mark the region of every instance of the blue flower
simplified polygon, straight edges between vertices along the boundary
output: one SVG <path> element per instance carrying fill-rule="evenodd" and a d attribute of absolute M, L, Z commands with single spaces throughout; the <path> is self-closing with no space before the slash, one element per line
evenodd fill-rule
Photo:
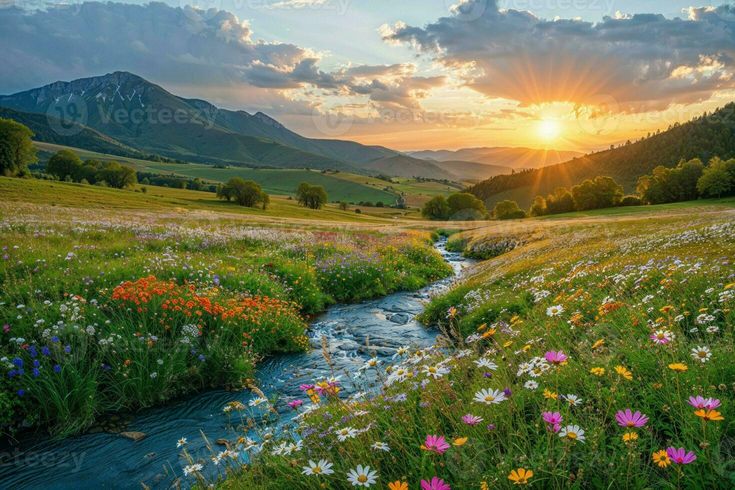
<path fill-rule="evenodd" d="M 60 340 L 58 336 L 53 336 L 51 339 L 52 342 L 57 343 L 60 341 Z"/>
<path fill-rule="evenodd" d="M 25 374 L 25 370 L 21 368 L 20 367 L 17 371 L 17 373 L 20 377 L 21 376 Z"/>
<path fill-rule="evenodd" d="M 41 350 L 41 353 L 45 356 L 50 356 L 51 353 L 49 347 L 47 346 L 43 346 Z"/>
<path fill-rule="evenodd" d="M 20 397 L 23 397 L 25 395 L 25 391 L 24 389 L 20 389 L 17 391 L 17 395 Z"/>
<path fill-rule="evenodd" d="M 22 368 L 24 364 L 22 359 L 18 357 L 17 357 L 13 359 L 12 362 L 16 367 Z"/>
<path fill-rule="evenodd" d="M 37 368 L 33 368 L 32 373 L 33 377 L 37 377 L 40 376 L 40 370 Z"/>
<path fill-rule="evenodd" d="M 18 374 L 16 370 L 13 369 L 8 372 L 8 377 L 12 378 Z"/>
<path fill-rule="evenodd" d="M 62 369 L 62 367 L 60 365 L 56 364 L 55 366 L 54 364 L 53 371 L 56 373 L 60 373 Z"/>
<path fill-rule="evenodd" d="M 35 346 L 30 346 L 28 350 L 29 354 L 30 354 L 31 358 L 33 358 L 37 357 L 38 353 L 37 350 Z"/>
<path fill-rule="evenodd" d="M 67 354 L 71 352 L 71 347 L 70 345 L 66 345 L 64 348 L 64 352 L 67 353 Z"/>
<path fill-rule="evenodd" d="M 198 359 L 202 362 L 204 362 L 206 359 L 206 357 L 202 354 L 201 353 L 198 357 Z"/>
<path fill-rule="evenodd" d="M 38 367 L 40 367 L 40 361 L 38 359 L 34 359 L 33 362 L 33 366 L 37 368 Z"/>
<path fill-rule="evenodd" d="M 102 370 L 107 371 L 111 370 L 111 366 L 107 365 L 109 364 L 102 363 L 101 366 Z"/>

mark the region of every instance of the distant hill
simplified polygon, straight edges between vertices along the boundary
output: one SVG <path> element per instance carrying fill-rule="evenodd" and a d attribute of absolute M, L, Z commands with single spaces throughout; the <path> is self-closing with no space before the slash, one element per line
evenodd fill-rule
<path fill-rule="evenodd" d="M 445 150 L 429 150 L 412 152 L 408 153 L 415 158 L 428 159 L 439 161 L 463 161 L 474 162 L 517 169 L 536 168 L 561 163 L 576 157 L 582 156 L 581 152 L 552 150 L 545 150 L 517 147 L 481 147 L 461 149 L 455 151 Z"/>
<path fill-rule="evenodd" d="M 558 187 L 569 187 L 589 178 L 601 175 L 612 177 L 625 187 L 627 192 L 634 192 L 638 177 L 649 173 L 657 166 L 673 167 L 682 159 L 700 158 L 704 162 L 715 156 L 728 159 L 735 156 L 735 103 L 731 103 L 722 108 L 683 124 L 676 124 L 664 131 L 635 142 L 630 142 L 622 146 L 573 159 L 565 163 L 508 175 L 495 176 L 470 188 L 471 192 L 492 206 L 496 202 L 509 198 L 517 200 L 521 206 L 528 207 L 536 195 L 546 195 Z"/>
<path fill-rule="evenodd" d="M 454 180 L 460 181 L 482 181 L 496 175 L 511 173 L 512 169 L 508 167 L 465 161 L 440 161 L 434 163 L 439 167 L 449 172 L 455 176 Z"/>
<path fill-rule="evenodd" d="M 433 162 L 415 158 L 405 155 L 397 155 L 371 161 L 363 164 L 362 168 L 369 170 L 375 173 L 380 173 L 391 176 L 410 178 L 419 177 L 438 180 L 442 180 L 455 181 L 460 179 L 452 172 L 442 167 L 439 162 Z"/>
<path fill-rule="evenodd" d="M 126 72 L 115 72 L 103 76 L 80 79 L 70 82 L 57 82 L 38 88 L 7 96 L 0 96 L 0 106 L 28 113 L 55 114 L 57 109 L 65 110 L 70 104 L 83 107 L 79 121 L 95 131 L 141 152 L 161 155 L 171 158 L 204 163 L 224 163 L 245 166 L 355 170 L 360 163 L 397 154 L 386 148 L 365 146 L 354 142 L 308 139 L 288 130 L 276 121 L 262 113 L 252 115 L 242 111 L 223 110 L 203 100 L 180 98 L 136 75 Z"/>

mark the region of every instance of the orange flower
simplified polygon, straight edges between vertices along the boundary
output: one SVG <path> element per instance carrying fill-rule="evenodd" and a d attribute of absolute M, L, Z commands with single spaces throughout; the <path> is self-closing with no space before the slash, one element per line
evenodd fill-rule
<path fill-rule="evenodd" d="M 668 368 L 676 372 L 684 372 L 688 370 L 688 366 L 686 364 L 680 363 L 673 363 L 668 365 Z"/>
<path fill-rule="evenodd" d="M 720 412 L 716 410 L 710 410 L 700 409 L 696 411 L 695 410 L 694 414 L 699 417 L 706 421 L 721 421 L 725 419 Z"/>
<path fill-rule="evenodd" d="M 405 482 L 399 480 L 389 483 L 388 486 L 389 490 L 407 490 L 409 489 L 408 484 L 409 483 Z"/>
<path fill-rule="evenodd" d="M 523 468 L 519 468 L 515 470 L 512 470 L 508 477 L 515 485 L 524 485 L 529 483 L 529 479 L 533 477 L 534 474 L 532 470 L 527 470 Z"/>
<path fill-rule="evenodd" d="M 458 447 L 460 446 L 463 446 L 468 440 L 468 438 L 466 437 L 460 437 L 455 439 L 454 438 L 453 445 Z"/>
<path fill-rule="evenodd" d="M 660 450 L 653 453 L 652 458 L 654 462 L 661 468 L 665 468 L 671 465 L 671 461 L 666 451 L 667 450 Z"/>
<path fill-rule="evenodd" d="M 616 373 L 625 379 L 629 381 L 633 379 L 633 377 L 632 372 L 628 370 L 625 366 L 619 365 L 615 367 L 615 369 Z"/>

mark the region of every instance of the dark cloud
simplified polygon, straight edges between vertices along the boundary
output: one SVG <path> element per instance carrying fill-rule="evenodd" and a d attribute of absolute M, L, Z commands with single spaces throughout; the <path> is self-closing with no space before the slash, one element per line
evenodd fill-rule
<path fill-rule="evenodd" d="M 452 69 L 461 69 L 461 77 L 467 85 L 490 97 L 502 97 L 530 104 L 557 101 L 593 104 L 601 99 L 616 101 L 620 110 L 634 111 L 665 108 L 672 103 L 688 103 L 707 99 L 717 90 L 735 87 L 733 74 L 735 55 L 735 6 L 691 8 L 687 19 L 668 19 L 661 15 L 647 14 L 617 18 L 605 17 L 599 24 L 575 20 L 543 20 L 526 11 L 500 10 L 495 0 L 465 0 L 463 9 L 483 14 L 468 19 L 459 13 L 439 20 L 423 28 L 400 24 L 382 31 L 387 42 L 407 43 Z"/>

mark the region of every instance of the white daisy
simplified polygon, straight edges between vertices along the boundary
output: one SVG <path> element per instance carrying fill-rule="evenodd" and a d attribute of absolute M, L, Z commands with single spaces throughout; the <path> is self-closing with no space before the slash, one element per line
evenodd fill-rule
<path fill-rule="evenodd" d="M 564 312 L 564 307 L 561 305 L 554 305 L 556 306 L 551 306 L 547 308 L 546 312 L 547 316 L 552 317 L 558 316 L 562 313 Z"/>
<path fill-rule="evenodd" d="M 476 393 L 475 392 L 474 401 L 485 404 L 489 405 L 494 404 L 498 404 L 506 400 L 506 395 L 502 391 L 498 390 L 487 389 L 483 389 Z"/>
<path fill-rule="evenodd" d="M 423 370 L 422 370 L 424 374 L 435 379 L 438 379 L 445 375 L 451 371 L 449 369 L 443 366 L 439 365 L 434 366 L 424 366 Z"/>
<path fill-rule="evenodd" d="M 344 427 L 346 428 L 339 429 L 335 431 L 339 441 L 342 442 L 350 438 L 354 438 L 357 434 L 357 430 L 351 427 Z"/>
<path fill-rule="evenodd" d="M 333 474 L 334 472 L 332 469 L 333 464 L 321 458 L 316 464 L 313 460 L 309 460 L 308 465 L 302 468 L 302 474 L 307 475 L 316 475 L 316 476 Z"/>
<path fill-rule="evenodd" d="M 187 444 L 187 439 L 182 437 L 182 438 L 177 441 L 177 448 L 181 448 L 183 446 Z"/>
<path fill-rule="evenodd" d="M 201 464 L 193 464 L 184 467 L 184 475 L 187 476 L 200 471 L 204 468 Z"/>
<path fill-rule="evenodd" d="M 498 365 L 490 360 L 485 358 L 481 358 L 474 361 L 474 362 L 478 367 L 479 368 L 484 368 L 493 371 L 497 369 Z"/>
<path fill-rule="evenodd" d="M 559 437 L 564 438 L 575 441 L 583 442 L 585 441 L 584 430 L 576 425 L 569 425 L 562 428 L 559 432 Z"/>
<path fill-rule="evenodd" d="M 711 358 L 712 354 L 710 350 L 707 346 L 698 346 L 698 347 L 691 349 L 691 357 L 695 360 L 704 363 L 708 362 Z"/>
<path fill-rule="evenodd" d="M 370 487 L 371 485 L 375 484 L 378 476 L 376 471 L 371 471 L 371 467 L 367 466 L 358 465 L 357 468 L 350 470 L 347 478 L 350 483 L 354 486 Z"/>
<path fill-rule="evenodd" d="M 383 451 L 388 452 L 390 451 L 390 447 L 386 443 L 382 442 L 376 442 L 370 447 L 375 450 Z"/>
<path fill-rule="evenodd" d="M 524 384 L 524 386 L 525 388 L 531 390 L 536 390 L 537 389 L 539 385 L 536 381 L 530 380 Z"/>

